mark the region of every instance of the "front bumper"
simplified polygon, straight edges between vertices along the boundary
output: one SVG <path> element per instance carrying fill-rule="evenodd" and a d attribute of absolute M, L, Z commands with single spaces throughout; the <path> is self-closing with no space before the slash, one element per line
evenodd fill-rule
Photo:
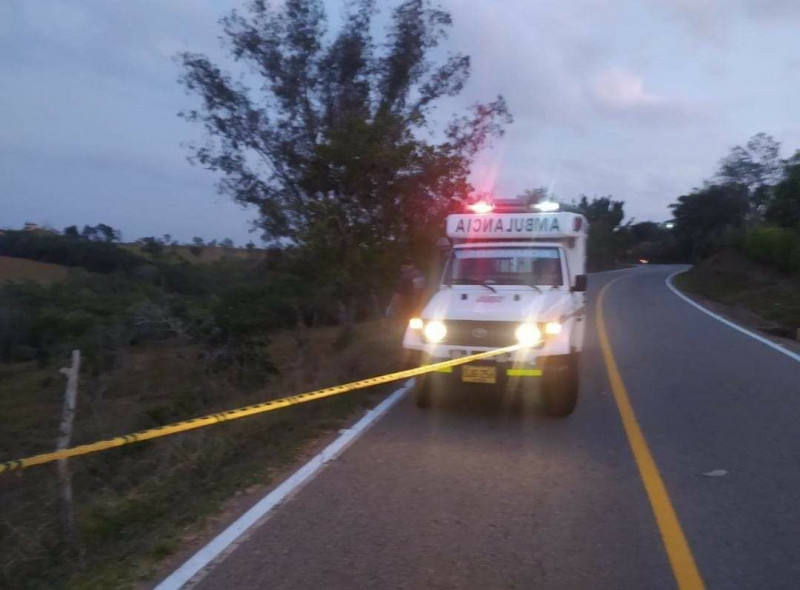
<path fill-rule="evenodd" d="M 493 359 L 483 360 L 447 368 L 435 370 L 422 376 L 421 379 L 430 379 L 438 383 L 455 384 L 469 386 L 506 388 L 528 382 L 537 381 L 543 377 L 554 376 L 567 370 L 569 366 L 569 357 L 565 355 L 554 355 L 552 356 L 539 356 L 531 362 L 516 362 L 502 359 L 498 361 Z M 496 382 L 492 384 L 465 382 L 463 377 L 464 367 L 476 367 L 495 367 Z M 414 368 L 447 360 L 447 358 L 434 358 L 421 351 L 405 350 L 404 368 Z"/>
<path fill-rule="evenodd" d="M 488 359 L 433 371 L 416 378 L 428 380 L 445 388 L 455 386 L 473 388 L 495 389 L 501 391 L 514 390 L 547 380 L 557 378 L 570 369 L 571 355 L 538 355 L 534 359 L 525 361 L 499 358 L 500 360 Z M 475 383 L 464 380 L 464 367 L 495 367 L 496 383 Z M 406 350 L 404 360 L 405 368 L 414 368 L 439 362 L 450 359 L 432 357 L 423 351 Z"/>

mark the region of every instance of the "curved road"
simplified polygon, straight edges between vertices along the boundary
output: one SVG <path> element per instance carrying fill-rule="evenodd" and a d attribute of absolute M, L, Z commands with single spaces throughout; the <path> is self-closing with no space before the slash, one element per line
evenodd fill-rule
<path fill-rule="evenodd" d="M 800 579 L 800 363 L 698 311 L 666 288 L 665 279 L 676 267 L 651 267 L 592 275 L 586 348 L 583 357 L 581 399 L 573 417 L 554 420 L 534 411 L 515 414 L 482 399 L 449 400 L 441 407 L 421 412 L 407 398 L 273 514 L 196 585 L 204 589 L 253 588 L 675 588 L 677 584 L 652 507 L 623 426 L 598 341 L 594 313 L 598 289 L 616 278 L 603 297 L 603 313 L 610 345 L 634 411 L 702 579 L 708 588 L 798 588 Z M 718 478 L 702 475 L 715 470 L 728 471 Z"/>

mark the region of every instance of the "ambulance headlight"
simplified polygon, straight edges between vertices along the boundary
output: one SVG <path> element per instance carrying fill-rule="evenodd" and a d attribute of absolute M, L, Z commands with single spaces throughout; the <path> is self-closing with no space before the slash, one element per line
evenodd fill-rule
<path fill-rule="evenodd" d="M 446 328 L 443 322 L 436 320 L 425 323 L 423 333 L 428 342 L 434 343 L 438 343 L 444 340 L 447 332 Z"/>
<path fill-rule="evenodd" d="M 562 330 L 562 323 L 555 321 L 557 322 L 547 322 L 545 325 L 545 334 L 551 336 L 555 336 L 560 334 Z"/>
<path fill-rule="evenodd" d="M 525 346 L 533 346 L 539 344 L 542 336 L 541 331 L 536 324 L 530 323 L 522 323 L 517 329 L 515 334 L 518 342 Z"/>

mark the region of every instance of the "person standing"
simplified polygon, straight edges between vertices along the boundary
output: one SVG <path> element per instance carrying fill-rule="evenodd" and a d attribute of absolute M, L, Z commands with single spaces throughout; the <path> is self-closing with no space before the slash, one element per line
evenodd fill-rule
<path fill-rule="evenodd" d="M 387 317 L 393 320 L 406 322 L 420 310 L 426 285 L 425 275 L 416 267 L 411 259 L 404 259 L 401 265 L 400 275 L 396 284 L 392 298 L 386 312 Z"/>

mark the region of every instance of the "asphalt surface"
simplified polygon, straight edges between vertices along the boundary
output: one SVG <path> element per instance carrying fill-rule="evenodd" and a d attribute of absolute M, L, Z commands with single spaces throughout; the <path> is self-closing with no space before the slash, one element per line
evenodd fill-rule
<path fill-rule="evenodd" d="M 707 588 L 800 588 L 800 364 L 691 307 L 667 289 L 665 279 L 675 268 L 647 267 L 590 277 L 587 340 L 581 363 L 581 396 L 575 413 L 567 419 L 548 418 L 534 408 L 516 413 L 487 398 L 455 394 L 431 410 L 419 410 L 407 398 L 271 516 L 196 586 L 203 589 L 255 588 L 675 588 L 675 580 L 612 395 L 595 330 L 594 305 L 599 288 L 618 277 L 605 296 L 604 316 L 613 351 L 640 425 L 665 484 Z M 702 475 L 715 470 L 728 471 L 721 478 Z"/>

